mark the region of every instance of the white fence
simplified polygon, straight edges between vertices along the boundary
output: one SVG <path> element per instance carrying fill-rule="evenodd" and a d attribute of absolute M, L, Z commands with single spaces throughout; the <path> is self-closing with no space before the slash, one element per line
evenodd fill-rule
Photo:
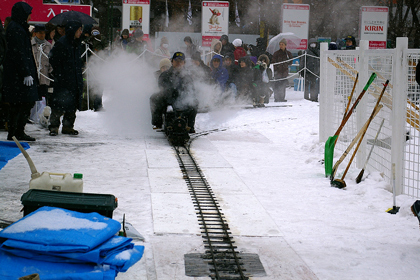
<path fill-rule="evenodd" d="M 395 164 L 395 184 L 396 194 L 405 194 L 413 197 L 420 198 L 420 159 L 419 106 L 420 87 L 415 80 L 415 68 L 420 59 L 420 49 L 408 49 L 408 38 L 397 38 L 397 49 L 375 50 L 368 50 L 368 41 L 361 41 L 359 50 L 337 51 L 330 51 L 326 43 L 321 44 L 320 116 L 320 141 L 326 141 L 328 137 L 333 135 L 340 124 L 353 86 L 356 73 L 359 73 L 359 81 L 352 99 L 353 103 L 373 72 L 377 73 L 377 78 L 369 88 L 367 96 L 363 97 L 352 116 L 341 133 L 336 144 L 334 157 L 341 155 L 369 117 L 386 80 L 391 81 L 382 99 L 383 107 L 371 124 L 358 151 L 356 158 L 353 162 L 354 167 L 362 168 L 383 118 L 385 121 L 366 169 L 370 171 L 377 170 L 392 186 L 393 180 L 392 164 Z M 343 168 L 348 162 L 349 155 L 347 161 L 342 164 L 337 173 L 339 175 Z"/>

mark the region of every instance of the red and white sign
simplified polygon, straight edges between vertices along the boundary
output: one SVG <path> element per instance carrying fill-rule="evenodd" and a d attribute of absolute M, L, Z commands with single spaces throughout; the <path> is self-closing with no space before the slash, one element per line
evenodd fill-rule
<path fill-rule="evenodd" d="M 149 5 L 150 4 L 150 0 L 123 0 L 123 4 L 145 4 Z"/>
<path fill-rule="evenodd" d="M 293 33 L 301 39 L 300 45 L 295 49 L 307 49 L 308 38 L 309 34 L 309 18 L 310 6 L 306 4 L 283 4 L 282 9 L 282 33 L 291 32 Z"/>
<path fill-rule="evenodd" d="M 131 32 L 138 28 L 141 28 L 144 34 L 144 38 L 149 38 L 150 22 L 150 0 L 123 0 L 122 19 L 122 28 L 127 29 Z"/>
<path fill-rule="evenodd" d="M 369 49 L 385 49 L 386 47 L 387 36 L 388 16 L 389 11 L 388 7 L 362 6 L 360 10 L 359 38 L 362 40 L 369 40 Z"/>
<path fill-rule="evenodd" d="M 229 15 L 229 1 L 202 1 L 202 47 L 210 47 L 213 39 L 220 39 L 221 35 L 225 34 L 228 35 Z"/>
<path fill-rule="evenodd" d="M 92 7 L 88 5 L 71 5 L 49 4 L 43 4 L 43 0 L 0 0 L 0 18 L 4 21 L 5 17 L 11 16 L 11 12 L 13 5 L 17 2 L 25 2 L 33 8 L 32 11 L 30 23 L 45 23 L 52 19 L 56 15 L 68 11 L 78 11 L 89 15 L 90 17 L 92 14 Z"/>

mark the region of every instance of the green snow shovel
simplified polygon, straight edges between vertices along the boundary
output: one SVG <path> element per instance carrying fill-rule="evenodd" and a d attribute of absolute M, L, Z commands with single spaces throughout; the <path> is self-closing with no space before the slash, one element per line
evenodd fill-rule
<path fill-rule="evenodd" d="M 325 172 L 325 176 L 327 177 L 331 176 L 332 172 L 333 162 L 334 149 L 336 141 L 341 131 L 353 112 L 365 93 L 376 77 L 376 73 L 372 73 L 367 83 L 348 112 L 344 117 L 339 127 L 336 132 L 333 136 L 329 137 L 325 144 L 324 157 Z M 357 75 L 355 82 L 353 89 L 354 89 L 357 82 Z"/>

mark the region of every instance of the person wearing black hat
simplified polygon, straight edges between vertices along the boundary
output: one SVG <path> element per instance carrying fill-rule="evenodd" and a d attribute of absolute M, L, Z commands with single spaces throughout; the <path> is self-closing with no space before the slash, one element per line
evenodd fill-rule
<path fill-rule="evenodd" d="M 304 98 L 311 101 L 316 102 L 318 101 L 319 87 L 320 65 L 320 59 L 319 61 L 320 53 L 320 49 L 318 41 L 314 38 L 310 38 L 308 42 L 308 48 L 306 51 L 307 54 L 306 59 L 300 59 L 300 69 L 304 69 L 306 67 L 307 70 L 305 74 L 304 70 L 300 72 L 301 76 L 305 78 Z"/>
<path fill-rule="evenodd" d="M 52 110 L 50 118 L 50 123 L 49 128 L 50 132 L 50 136 L 56 136 L 58 132 L 61 123 L 60 119 L 63 115 L 62 128 L 62 134 L 78 135 L 78 131 L 73 129 L 76 116 L 76 111 L 79 107 L 82 99 L 83 89 L 82 62 L 80 58 L 81 54 L 81 46 L 82 24 L 78 21 L 69 21 L 65 27 L 65 35 L 58 40 L 50 52 L 49 56 L 51 64 L 53 68 L 54 83 L 53 94 L 50 99 L 50 106 Z"/>
<path fill-rule="evenodd" d="M 345 49 L 348 50 L 355 49 L 356 47 L 356 41 L 354 37 L 350 35 L 346 37 L 345 40 L 346 45 Z"/>
<path fill-rule="evenodd" d="M 172 58 L 172 64 L 171 68 L 160 75 L 158 82 L 161 93 L 160 98 L 152 103 L 151 101 L 152 124 L 155 130 L 162 127 L 162 115 L 169 104 L 176 110 L 189 111 L 187 118 L 188 118 L 188 125 L 190 128 L 190 133 L 195 133 L 195 119 L 197 112 L 198 102 L 194 94 L 193 80 L 192 78 L 185 69 L 185 54 L 181 52 L 175 52 Z"/>
<path fill-rule="evenodd" d="M 53 46 L 46 40 L 46 30 L 45 25 L 35 25 L 34 34 L 36 35 L 31 39 L 32 50 L 36 64 L 38 70 L 40 71 L 39 76 L 39 82 L 38 93 L 40 98 L 45 97 L 48 103 L 49 96 L 48 95 L 48 88 L 50 85 L 50 81 L 49 79 L 52 72 L 52 67 L 49 62 L 48 56 Z M 34 109 L 36 106 L 32 109 L 31 119 L 36 121 L 38 119 L 36 109 Z"/>
<path fill-rule="evenodd" d="M 37 87 L 38 87 L 38 78 L 36 66 L 31 47 L 31 35 L 28 29 L 28 22 L 30 19 L 32 11 L 32 7 L 24 2 L 18 2 L 13 5 L 11 13 L 12 19 L 6 30 L 7 49 L 4 64 L 4 80 L 3 97 L 4 101 L 9 103 L 10 107 L 8 125 L 8 134 L 7 139 L 11 140 L 14 135 L 18 140 L 29 141 L 34 141 L 36 139 L 25 134 L 24 129 L 32 107 L 39 99 Z"/>

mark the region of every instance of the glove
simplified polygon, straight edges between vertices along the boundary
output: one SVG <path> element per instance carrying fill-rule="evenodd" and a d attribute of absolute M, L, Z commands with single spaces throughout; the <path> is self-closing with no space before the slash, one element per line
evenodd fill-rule
<path fill-rule="evenodd" d="M 23 82 L 24 84 L 24 85 L 28 86 L 32 86 L 33 84 L 33 80 L 35 80 L 31 77 L 33 76 L 29 76 L 25 77 Z"/>

